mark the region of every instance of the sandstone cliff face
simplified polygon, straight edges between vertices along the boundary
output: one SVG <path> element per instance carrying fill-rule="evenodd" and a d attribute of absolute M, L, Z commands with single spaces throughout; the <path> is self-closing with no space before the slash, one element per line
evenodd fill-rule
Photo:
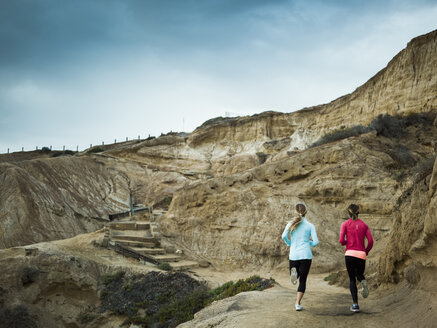
<path fill-rule="evenodd" d="M 134 190 L 134 201 L 152 205 L 184 184 L 186 179 L 177 174 L 164 174 L 155 172 L 140 164 L 102 156 L 68 156 L 0 164 L 0 181 L 2 181 L 0 189 L 0 248 L 4 248 L 50 240 L 67 238 L 85 232 L 94 231 L 102 227 L 108 219 L 108 214 L 129 210 L 129 190 Z"/>
<path fill-rule="evenodd" d="M 381 281 L 386 282 L 398 282 L 402 279 L 406 279 L 411 285 L 416 285 L 425 290 L 435 290 L 434 282 L 437 265 L 437 177 L 437 159 L 434 164 L 427 173 L 421 176 L 417 176 L 412 186 L 405 191 L 402 198 L 398 204 L 394 213 L 393 229 L 389 237 L 387 246 L 382 255 L 379 264 L 379 276 Z"/>

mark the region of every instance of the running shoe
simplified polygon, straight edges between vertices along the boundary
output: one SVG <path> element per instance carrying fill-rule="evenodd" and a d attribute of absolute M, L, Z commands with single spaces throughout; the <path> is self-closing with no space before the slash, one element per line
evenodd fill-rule
<path fill-rule="evenodd" d="M 362 286 L 361 293 L 363 297 L 363 298 L 367 298 L 369 296 L 369 292 L 368 285 L 366 280 L 362 280 L 361 283 L 361 288 Z"/>
<path fill-rule="evenodd" d="M 294 286 L 297 282 L 297 272 L 295 267 L 293 267 L 291 268 L 290 277 L 291 281 Z"/>
<path fill-rule="evenodd" d="M 300 304 L 295 304 L 296 311 L 301 311 L 303 308 Z"/>
<path fill-rule="evenodd" d="M 360 312 L 360 310 L 358 304 L 354 304 L 350 307 L 350 311 L 353 312 Z"/>

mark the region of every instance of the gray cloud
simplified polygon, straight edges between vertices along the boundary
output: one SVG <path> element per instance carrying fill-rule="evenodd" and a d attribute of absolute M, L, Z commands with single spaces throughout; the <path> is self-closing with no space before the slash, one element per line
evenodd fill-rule
<path fill-rule="evenodd" d="M 329 101 L 353 90 L 381 69 L 412 37 L 434 30 L 437 7 L 434 1 L 306 1 L 302 0 L 284 1 L 191 0 L 107 1 L 10 0 L 0 2 L 0 153 L 8 147 L 18 149 L 52 144 L 58 148 L 65 144 L 82 148 L 92 143 L 109 142 L 116 138 L 156 135 L 171 130 L 191 130 L 207 119 L 230 112 L 250 115 L 265 110 L 291 111 Z"/>

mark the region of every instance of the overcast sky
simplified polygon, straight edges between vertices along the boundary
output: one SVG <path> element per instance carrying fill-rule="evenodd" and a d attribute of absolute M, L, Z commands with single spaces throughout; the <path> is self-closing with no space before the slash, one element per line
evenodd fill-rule
<path fill-rule="evenodd" d="M 383 68 L 414 37 L 437 29 L 437 0 L 357 1 L 264 0 L 260 1 L 216 0 L 0 0 L 0 152 L 36 149 L 51 145 L 55 148 L 83 149 L 91 145 L 148 136 L 174 131 L 191 131 L 208 119 L 227 115 L 250 115 L 268 110 L 291 112 L 305 107 L 329 102 L 354 90 Z"/>

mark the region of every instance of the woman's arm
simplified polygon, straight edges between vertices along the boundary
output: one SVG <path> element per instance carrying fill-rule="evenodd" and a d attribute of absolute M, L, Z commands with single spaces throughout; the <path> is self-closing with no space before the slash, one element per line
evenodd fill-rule
<path fill-rule="evenodd" d="M 291 224 L 291 222 L 289 222 L 286 226 L 282 234 L 282 238 L 285 242 L 288 245 L 286 246 L 290 246 L 291 245 L 291 241 L 288 237 L 289 232 L 289 228 Z"/>
<path fill-rule="evenodd" d="M 317 235 L 316 230 L 314 225 L 311 225 L 311 239 L 313 240 L 310 240 L 310 245 L 313 247 L 319 244 L 319 241 Z"/>
<path fill-rule="evenodd" d="M 366 236 L 368 243 L 367 241 L 366 254 L 368 254 L 369 253 L 373 246 L 373 238 L 371 234 L 370 230 L 367 226 L 366 235 Z"/>
<path fill-rule="evenodd" d="M 346 236 L 346 226 L 344 221 L 341 225 L 340 234 L 340 236 L 339 240 L 340 244 L 344 246 L 345 244 L 346 246 L 347 242 L 345 238 Z"/>

